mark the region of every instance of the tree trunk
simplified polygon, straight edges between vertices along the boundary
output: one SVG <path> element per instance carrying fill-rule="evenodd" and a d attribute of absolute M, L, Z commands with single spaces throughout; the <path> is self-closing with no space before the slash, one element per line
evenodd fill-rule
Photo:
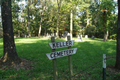
<path fill-rule="evenodd" d="M 46 26 L 44 29 L 44 35 L 46 38 Z"/>
<path fill-rule="evenodd" d="M 117 30 L 117 49 L 116 53 L 117 51 L 116 58 L 116 62 L 115 67 L 118 69 L 120 69 L 120 0 L 118 0 L 118 17 Z"/>
<path fill-rule="evenodd" d="M 30 30 L 30 16 L 29 11 L 30 13 L 29 8 L 30 4 L 29 6 L 29 0 L 27 0 L 27 4 L 28 4 L 27 8 L 28 12 L 28 19 L 27 20 L 28 24 L 27 22 L 28 26 L 28 37 L 31 37 Z"/>
<path fill-rule="evenodd" d="M 24 19 L 25 28 L 24 26 L 25 30 L 24 34 L 25 38 L 27 37 L 26 33 L 27 29 L 26 30 L 27 26 L 27 23 L 26 25 L 25 21 Z"/>
<path fill-rule="evenodd" d="M 57 0 L 58 8 L 57 21 L 57 38 L 59 38 L 59 20 L 60 12 L 61 4 L 61 0 L 60 1 L 60 2 Z"/>
<path fill-rule="evenodd" d="M 89 13 L 87 9 L 87 25 L 89 25 Z"/>
<path fill-rule="evenodd" d="M 3 33 L 3 45 L 4 51 L 3 56 L 0 61 L 3 63 L 11 64 L 11 62 L 17 63 L 21 63 L 19 62 L 21 61 L 17 54 L 16 49 L 16 48 L 14 40 L 13 28 L 12 21 L 11 5 L 11 0 L 4 0 L 2 3 L 2 19 Z"/>
<path fill-rule="evenodd" d="M 45 4 L 43 8 L 43 11 L 41 17 L 39 30 L 38 35 L 39 38 L 41 33 L 42 21 L 43 17 L 46 6 L 46 0 L 45 0 Z"/>
<path fill-rule="evenodd" d="M 104 23 L 103 21 L 104 33 L 104 40 L 102 41 L 106 41 L 107 34 L 106 31 L 106 11 L 104 11 L 103 15 L 103 19 Z"/>
<path fill-rule="evenodd" d="M 73 11 L 71 7 L 70 18 L 70 35 L 71 37 L 70 37 L 72 41 L 72 33 L 73 23 Z"/>
<path fill-rule="evenodd" d="M 18 30 L 18 38 L 20 38 L 20 30 Z"/>

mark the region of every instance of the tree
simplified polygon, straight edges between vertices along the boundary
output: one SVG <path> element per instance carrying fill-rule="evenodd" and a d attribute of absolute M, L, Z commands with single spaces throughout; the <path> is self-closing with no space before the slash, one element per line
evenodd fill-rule
<path fill-rule="evenodd" d="M 59 38 L 59 20 L 60 12 L 61 4 L 62 0 L 58 1 L 60 0 L 57 0 L 58 8 L 57 21 L 57 38 Z"/>
<path fill-rule="evenodd" d="M 117 30 L 117 49 L 116 53 L 117 51 L 116 58 L 116 62 L 115 67 L 119 69 L 120 69 L 120 0 L 118 0 L 118 17 Z"/>
<path fill-rule="evenodd" d="M 16 2 L 14 1 L 12 1 L 12 15 L 13 27 L 13 33 L 18 34 L 18 37 L 20 37 L 20 23 L 18 18 L 19 16 L 19 12 L 20 8 Z M 17 25 L 17 26 L 16 27 L 16 25 Z"/>
<path fill-rule="evenodd" d="M 108 34 L 107 23 L 108 17 L 114 9 L 114 4 L 113 6 L 114 2 L 113 0 L 103 0 L 100 6 L 101 7 L 102 15 L 102 24 L 104 25 L 102 25 L 104 32 L 104 40 L 105 42 L 108 38 Z"/>
<path fill-rule="evenodd" d="M 13 27 L 12 23 L 12 19 L 11 4 L 11 0 L 2 0 L 2 10 L 1 8 L 2 14 L 2 19 L 3 33 L 3 41 L 4 51 L 3 56 L 0 60 L 1 63 L 6 63 L 11 64 L 12 62 L 16 63 L 20 63 L 21 60 L 20 59 L 17 54 L 16 49 L 15 43 L 14 40 Z"/>
<path fill-rule="evenodd" d="M 30 10 L 29 5 L 30 7 L 30 2 L 31 1 L 27 0 L 27 7 L 28 17 L 27 21 L 28 27 L 28 36 L 31 37 L 30 30 Z"/>
<path fill-rule="evenodd" d="M 41 17 L 39 30 L 38 35 L 38 37 L 40 37 L 42 24 L 44 12 L 46 8 L 46 0 L 45 0 L 45 4 L 44 4 L 42 13 Z"/>
<path fill-rule="evenodd" d="M 73 8 L 72 10 L 73 6 L 73 5 L 71 5 L 70 16 L 70 33 L 71 39 L 72 41 L 72 37 L 73 33 L 72 34 L 73 28 Z M 73 0 L 69 0 L 71 1 Z M 72 4 L 72 2 L 70 3 Z"/>
<path fill-rule="evenodd" d="M 78 4 L 79 0 L 65 0 L 70 3 L 69 7 L 70 5 L 70 34 L 72 40 L 73 32 L 73 16 L 74 16 L 73 12 L 74 6 L 75 8 Z"/>

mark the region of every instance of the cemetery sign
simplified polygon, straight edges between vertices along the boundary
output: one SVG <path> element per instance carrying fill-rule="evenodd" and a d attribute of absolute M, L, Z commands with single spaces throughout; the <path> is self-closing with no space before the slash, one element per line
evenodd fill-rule
<path fill-rule="evenodd" d="M 65 47 L 72 46 L 74 42 L 74 40 L 69 40 L 69 41 L 57 42 L 49 43 L 49 45 L 51 48 L 52 49 L 60 48 Z"/>
<path fill-rule="evenodd" d="M 77 49 L 78 48 L 72 48 L 74 49 L 69 49 L 56 52 L 54 52 L 46 54 L 46 55 L 48 58 L 49 59 L 53 59 L 65 56 L 71 55 L 76 53 Z"/>
<path fill-rule="evenodd" d="M 53 62 L 53 80 L 57 80 L 57 76 L 58 76 L 57 72 L 56 59 L 57 58 L 65 56 L 68 56 L 69 62 L 69 68 L 70 76 L 70 80 L 72 80 L 73 73 L 72 68 L 72 54 L 75 54 L 77 50 L 77 48 L 72 48 L 72 50 L 70 46 L 72 46 L 74 42 L 74 40 L 70 40 L 70 36 L 67 36 L 67 40 L 69 41 L 57 42 L 55 42 L 55 37 L 51 37 L 51 42 L 53 43 L 48 43 L 52 50 L 52 52 L 51 53 L 47 53 L 46 56 L 49 57 L 47 58 L 51 60 L 52 58 Z M 68 49 L 66 50 L 59 51 L 55 52 L 55 49 L 58 48 L 62 48 L 63 47 L 68 47 Z"/>

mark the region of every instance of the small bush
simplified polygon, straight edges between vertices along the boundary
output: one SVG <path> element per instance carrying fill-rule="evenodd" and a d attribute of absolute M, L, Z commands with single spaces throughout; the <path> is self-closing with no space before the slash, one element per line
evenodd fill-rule
<path fill-rule="evenodd" d="M 96 26 L 94 25 L 87 25 L 85 29 L 85 32 L 84 33 L 90 36 L 91 36 L 95 35 L 96 31 Z"/>
<path fill-rule="evenodd" d="M 117 38 L 117 34 L 114 34 L 110 36 L 110 39 L 116 40 Z"/>

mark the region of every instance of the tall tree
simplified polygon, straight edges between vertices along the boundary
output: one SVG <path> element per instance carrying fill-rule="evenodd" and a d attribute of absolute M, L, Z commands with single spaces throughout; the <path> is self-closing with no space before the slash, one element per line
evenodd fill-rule
<path fill-rule="evenodd" d="M 117 49 L 116 53 L 117 51 L 116 58 L 116 62 L 115 67 L 119 69 L 120 69 L 120 0 L 118 0 L 118 17 L 117 30 Z"/>
<path fill-rule="evenodd" d="M 73 26 L 73 8 L 72 10 L 73 7 L 72 0 L 69 1 L 71 1 L 71 5 L 70 16 L 70 35 L 71 37 L 70 37 L 72 41 L 72 36 Z"/>
<path fill-rule="evenodd" d="M 41 18 L 40 23 L 38 35 L 38 37 L 40 37 L 42 24 L 44 12 L 46 8 L 46 0 L 45 0 L 45 4 L 41 6 L 43 6 L 43 8 Z"/>
<path fill-rule="evenodd" d="M 57 0 L 58 8 L 57 21 L 57 38 L 59 38 L 59 20 L 60 12 L 61 4 L 62 0 Z"/>
<path fill-rule="evenodd" d="M 30 1 L 28 0 L 27 1 L 27 9 L 28 17 L 27 21 L 28 27 L 28 37 L 31 37 L 30 28 L 30 7 L 29 9 L 30 5 Z"/>
<path fill-rule="evenodd" d="M 114 2 L 113 0 L 103 0 L 100 6 L 101 8 L 102 13 L 103 12 L 102 16 L 103 14 L 102 19 L 102 24 L 104 25 L 102 25 L 104 32 L 104 41 L 106 41 L 108 37 L 108 33 L 107 24 L 108 17 L 114 9 L 114 4 L 113 6 Z"/>
<path fill-rule="evenodd" d="M 20 59 L 17 54 L 16 49 L 15 43 L 14 40 L 13 28 L 12 21 L 11 4 L 11 0 L 2 0 L 2 9 L 1 7 L 2 13 L 2 19 L 3 33 L 3 41 L 4 51 L 3 56 L 0 60 L 0 62 L 5 63 L 12 63 L 10 62 L 19 63 L 20 61 Z"/>

